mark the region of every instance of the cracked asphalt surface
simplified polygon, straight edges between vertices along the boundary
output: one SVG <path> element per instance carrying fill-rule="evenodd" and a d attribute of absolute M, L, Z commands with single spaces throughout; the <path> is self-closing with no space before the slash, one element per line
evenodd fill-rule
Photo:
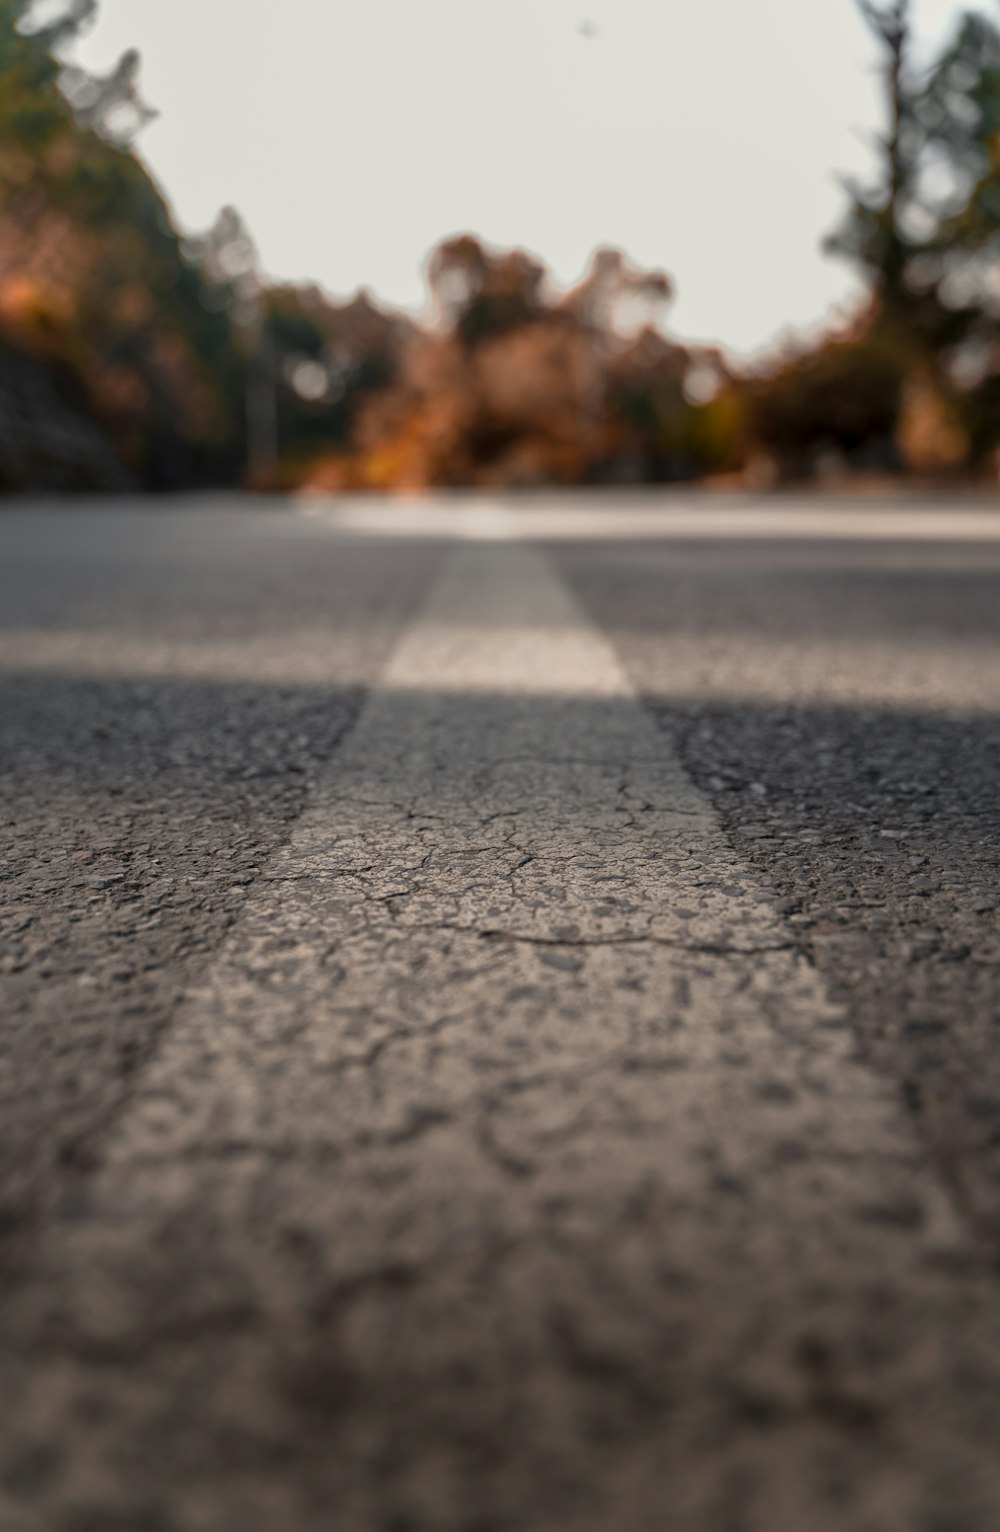
<path fill-rule="evenodd" d="M 995 1420 L 1000 1399 L 1000 936 L 998 888 L 1000 517 L 990 511 L 691 504 L 622 499 L 600 504 L 273 507 L 28 507 L 0 517 L 0 687 L 4 853 L 0 1046 L 0 1326 L 6 1408 L 0 1427 L 0 1526 L 7 1532 L 591 1532 L 995 1532 L 1000 1516 Z"/>

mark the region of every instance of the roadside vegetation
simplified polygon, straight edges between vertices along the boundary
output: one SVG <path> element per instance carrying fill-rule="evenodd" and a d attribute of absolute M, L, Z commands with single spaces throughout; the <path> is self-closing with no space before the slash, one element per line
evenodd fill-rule
<path fill-rule="evenodd" d="M 996 478 L 1000 407 L 1000 30 L 981 14 L 965 14 L 931 67 L 916 67 L 908 0 L 861 5 L 882 58 L 887 129 L 875 147 L 871 185 L 846 187 L 846 216 L 828 246 L 866 274 L 868 296 L 848 324 L 749 369 L 737 370 L 720 351 L 685 347 L 670 338 L 667 320 L 673 285 L 667 273 L 641 269 L 613 247 L 597 251 L 582 283 L 561 291 L 538 259 L 521 250 L 493 250 L 469 233 L 446 239 L 428 258 L 432 318 L 423 321 L 383 308 L 367 291 L 338 303 L 318 288 L 272 283 L 262 273 L 250 233 L 230 207 L 198 238 L 181 232 L 135 146 L 152 113 L 140 94 L 138 56 L 127 53 L 109 76 L 98 80 L 69 63 L 73 38 L 92 20 L 98 0 L 72 0 L 60 8 L 0 0 L 0 490 L 222 487 L 372 489 L 709 480 L 756 485 L 906 476 L 931 482 Z"/>

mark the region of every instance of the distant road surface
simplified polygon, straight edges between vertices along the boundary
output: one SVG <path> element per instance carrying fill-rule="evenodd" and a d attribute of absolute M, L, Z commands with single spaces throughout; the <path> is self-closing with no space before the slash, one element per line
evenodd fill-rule
<path fill-rule="evenodd" d="M 473 499 L 24 503 L 0 508 L 0 1530 L 19 1532 L 998 1532 L 1000 1503 L 1000 505 L 610 496 Z"/>

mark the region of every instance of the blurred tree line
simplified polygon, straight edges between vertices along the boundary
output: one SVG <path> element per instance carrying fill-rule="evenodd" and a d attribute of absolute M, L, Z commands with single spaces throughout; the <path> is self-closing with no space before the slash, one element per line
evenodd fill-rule
<path fill-rule="evenodd" d="M 433 316 L 423 323 L 383 310 L 365 291 L 339 304 L 316 288 L 269 282 L 238 213 L 226 208 L 204 236 L 183 236 L 134 145 L 152 115 L 138 88 L 139 57 L 129 52 L 105 78 L 72 65 L 72 42 L 93 18 L 98 0 L 0 0 L 0 489 L 224 486 L 363 488 L 604 482 L 664 482 L 714 477 L 763 484 L 855 474 L 971 475 L 994 471 L 1000 438 L 1000 30 L 980 14 L 963 15 L 941 57 L 917 67 L 908 0 L 858 1 L 881 51 L 887 121 L 871 187 L 849 186 L 846 218 L 828 244 L 865 273 L 870 297 L 847 326 L 738 374 L 719 351 L 679 345 L 663 327 L 673 288 L 666 274 L 637 267 L 618 249 L 599 249 L 578 286 L 559 291 L 540 262 L 521 250 L 494 251 L 469 234 L 444 241 L 427 264 Z"/>
<path fill-rule="evenodd" d="M 324 486 L 529 485 L 616 480 L 654 483 L 736 465 L 734 434 L 723 424 L 726 406 L 692 396 L 693 353 L 666 338 L 659 323 L 672 288 L 664 273 L 636 268 L 616 249 L 599 249 L 583 282 L 566 293 L 556 289 L 543 265 L 521 250 L 493 251 L 468 234 L 441 243 L 427 266 L 434 321 L 410 332 L 393 376 L 358 412 L 351 452 L 315 465 L 310 480 Z M 699 366 L 713 393 L 726 377 L 722 356 L 701 352 Z"/>
<path fill-rule="evenodd" d="M 72 42 L 94 17 L 98 0 L 64 0 L 63 5 L 0 0 L 0 489 L 51 488 L 172 490 L 196 485 L 269 484 L 350 439 L 357 405 L 394 375 L 408 324 L 380 313 L 364 296 L 336 306 L 315 290 L 269 285 L 261 274 L 253 242 L 234 209 L 224 209 L 211 231 L 196 239 L 180 235 L 162 194 L 134 150 L 134 139 L 153 115 L 138 92 L 138 56 L 128 52 L 106 78 L 96 78 L 67 62 Z"/>

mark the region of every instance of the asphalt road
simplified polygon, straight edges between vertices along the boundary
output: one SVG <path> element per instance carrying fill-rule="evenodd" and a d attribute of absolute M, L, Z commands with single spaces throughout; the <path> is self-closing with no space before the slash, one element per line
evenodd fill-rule
<path fill-rule="evenodd" d="M 5 844 L 0 892 L 0 1348 L 0 1527 L 5 1532 L 772 1532 L 995 1532 L 1000 1523 L 1000 660 L 1000 512 L 987 507 L 621 498 L 578 501 L 24 506 L 0 514 L 0 787 Z"/>

